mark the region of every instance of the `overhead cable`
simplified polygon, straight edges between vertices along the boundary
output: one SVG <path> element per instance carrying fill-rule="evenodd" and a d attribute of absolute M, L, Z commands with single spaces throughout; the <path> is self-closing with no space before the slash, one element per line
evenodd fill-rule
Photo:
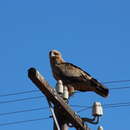
<path fill-rule="evenodd" d="M 0 126 L 5 126 L 17 124 L 25 123 L 37 121 L 43 120 L 50 119 L 50 117 L 46 117 L 44 118 L 40 118 L 27 120 L 17 121 L 13 122 L 1 123 Z"/>

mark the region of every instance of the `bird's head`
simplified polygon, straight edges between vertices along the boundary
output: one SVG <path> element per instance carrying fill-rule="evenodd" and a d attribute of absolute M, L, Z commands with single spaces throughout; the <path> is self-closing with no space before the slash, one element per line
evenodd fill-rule
<path fill-rule="evenodd" d="M 49 53 L 49 55 L 51 63 L 56 64 L 64 62 L 64 60 L 63 60 L 60 52 L 56 50 L 51 50 Z"/>

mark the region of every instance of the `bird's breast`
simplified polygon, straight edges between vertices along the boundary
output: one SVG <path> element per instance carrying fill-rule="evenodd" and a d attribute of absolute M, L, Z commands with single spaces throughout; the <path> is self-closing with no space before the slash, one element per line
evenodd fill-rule
<path fill-rule="evenodd" d="M 52 71 L 53 75 L 56 80 L 62 80 L 61 77 L 61 76 L 57 67 L 55 66 L 51 67 L 53 68 Z"/>

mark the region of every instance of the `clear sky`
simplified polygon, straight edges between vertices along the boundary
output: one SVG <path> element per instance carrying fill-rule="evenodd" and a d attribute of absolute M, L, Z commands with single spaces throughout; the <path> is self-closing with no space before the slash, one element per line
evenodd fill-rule
<path fill-rule="evenodd" d="M 49 50 L 56 49 L 62 52 L 63 58 L 67 61 L 79 66 L 101 82 L 117 80 L 123 80 L 130 79 L 130 20 L 129 15 L 130 13 L 129 2 L 125 1 L 113 0 L 105 1 L 107 0 L 65 0 L 67 1 L 59 0 L 0 0 L 0 60 L 1 58 L 0 67 L 0 122 L 0 130 L 29 130 L 27 129 L 36 130 L 51 130 L 53 126 L 52 119 L 29 122 L 19 124 L 17 121 L 21 121 L 30 120 L 49 117 L 51 115 L 48 109 L 41 109 L 36 111 L 20 112 L 22 113 L 16 111 L 20 111 L 34 109 L 48 107 L 45 97 L 39 98 L 43 95 L 39 92 L 36 92 L 12 95 L 13 96 L 7 94 L 13 93 L 37 90 L 36 86 L 27 78 L 27 70 L 31 67 L 37 68 L 54 88 L 56 82 L 52 77 L 48 55 Z M 110 90 L 110 96 L 105 99 L 93 93 L 76 93 L 70 100 L 70 104 L 72 105 L 91 106 L 94 101 L 99 101 L 103 104 L 111 104 L 129 102 L 130 98 L 130 89 L 118 89 L 116 90 Z M 105 130 L 126 130 L 130 129 L 130 115 L 129 117 L 130 110 L 130 106 L 125 107 L 108 107 L 104 108 L 104 114 L 99 124 L 103 126 Z M 109 88 L 113 88 L 130 86 L 130 82 L 124 82 L 126 83 L 110 84 L 105 84 Z M 91 108 L 85 111 L 83 111 L 78 115 L 86 117 L 91 117 Z M 92 130 L 97 130 L 98 125 L 94 125 L 88 124 Z M 18 124 L 10 125 L 2 125 L 3 124 L 13 122 Z M 18 112 L 11 114 L 3 115 L 1 114 L 10 112 Z M 72 109 L 79 110 L 82 108 L 77 107 Z M 24 99 L 26 100 L 20 101 L 18 99 Z M 31 97 L 40 97 L 34 99 Z M 1 96 L 6 94 L 9 96 Z M 28 101 L 24 98 L 29 98 Z M 17 102 L 10 102 L 13 100 Z"/>

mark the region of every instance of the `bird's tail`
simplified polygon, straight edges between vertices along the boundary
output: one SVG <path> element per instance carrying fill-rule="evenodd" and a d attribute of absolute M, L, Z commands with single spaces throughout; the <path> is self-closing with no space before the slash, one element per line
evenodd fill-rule
<path fill-rule="evenodd" d="M 94 86 L 95 89 L 94 90 L 97 94 L 101 96 L 106 97 L 109 95 L 109 89 L 107 88 L 95 79 L 91 79 L 94 81 L 92 82 L 95 87 Z"/>
<path fill-rule="evenodd" d="M 109 93 L 109 89 L 104 87 L 105 86 L 100 85 L 102 86 L 96 86 L 95 92 L 101 96 L 106 97 L 107 97 Z"/>

